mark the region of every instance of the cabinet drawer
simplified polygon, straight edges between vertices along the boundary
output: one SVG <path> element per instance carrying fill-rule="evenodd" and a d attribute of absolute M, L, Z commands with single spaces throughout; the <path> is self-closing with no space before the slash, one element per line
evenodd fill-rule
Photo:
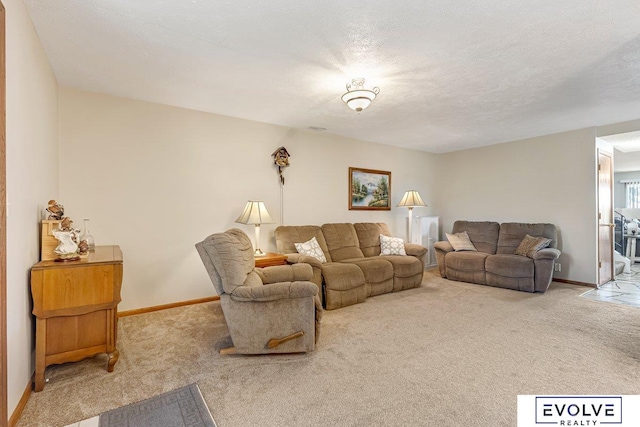
<path fill-rule="evenodd" d="M 43 298 L 42 302 L 44 311 L 48 311 L 110 303 L 114 301 L 114 270 L 112 265 L 97 265 L 84 267 L 51 269 L 43 272 L 44 276 L 42 283 Z"/>
<path fill-rule="evenodd" d="M 109 335 L 109 326 L 108 317 L 111 312 L 107 309 L 98 311 L 79 316 L 67 316 L 48 318 L 46 325 L 46 355 L 52 355 L 82 349 L 90 348 L 102 345 L 107 346 Z"/>

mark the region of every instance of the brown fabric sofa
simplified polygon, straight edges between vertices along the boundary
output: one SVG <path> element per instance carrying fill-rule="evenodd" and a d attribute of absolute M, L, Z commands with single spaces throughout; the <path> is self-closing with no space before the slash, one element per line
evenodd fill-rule
<path fill-rule="evenodd" d="M 424 271 L 427 249 L 420 245 L 404 243 L 407 256 L 395 255 L 381 256 L 380 235 L 391 236 L 388 226 L 383 223 L 330 223 L 319 226 L 280 226 L 275 229 L 276 244 L 278 251 L 287 255 L 290 263 L 309 263 L 313 269 L 312 281 L 321 289 L 324 307 L 329 310 L 363 302 L 367 297 L 420 286 Z M 297 253 L 295 243 L 305 242 L 315 237 L 328 262 L 322 263 L 316 258 Z"/>
<path fill-rule="evenodd" d="M 536 224 L 456 221 L 453 227 L 452 234 L 466 231 L 478 252 L 468 251 L 455 252 L 449 241 L 437 242 L 434 246 L 440 274 L 443 278 L 530 292 L 545 292 L 552 281 L 554 263 L 561 253 L 557 247 L 557 231 L 555 225 L 544 223 Z M 515 254 L 516 250 L 522 240 L 527 235 L 551 239 L 550 247 L 537 251 L 532 258 Z"/>

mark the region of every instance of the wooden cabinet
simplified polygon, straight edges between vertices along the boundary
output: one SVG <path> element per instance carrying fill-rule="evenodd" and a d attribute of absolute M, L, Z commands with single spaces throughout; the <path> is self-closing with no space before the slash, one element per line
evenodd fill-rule
<path fill-rule="evenodd" d="M 112 372 L 119 355 L 116 345 L 117 323 L 117 305 L 121 300 L 120 293 L 122 280 L 123 264 L 122 252 L 118 246 L 97 246 L 86 259 L 68 262 L 57 262 L 53 260 L 41 261 L 31 269 L 31 290 L 34 304 L 33 313 L 36 317 L 36 350 L 35 391 L 40 391 L 44 388 L 46 367 L 50 365 L 76 361 L 102 353 L 108 353 L 107 371 Z"/>
<path fill-rule="evenodd" d="M 428 249 L 426 263 L 425 267 L 429 267 L 437 265 L 436 254 L 435 255 L 434 244 L 439 240 L 439 217 L 435 216 L 415 216 L 413 220 L 411 243 L 416 243 L 422 245 Z"/>

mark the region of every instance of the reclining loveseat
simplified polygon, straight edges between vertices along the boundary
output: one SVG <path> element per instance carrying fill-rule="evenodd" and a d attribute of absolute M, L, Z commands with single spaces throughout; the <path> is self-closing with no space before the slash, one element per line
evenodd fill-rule
<path fill-rule="evenodd" d="M 440 275 L 444 278 L 529 292 L 545 292 L 551 283 L 555 260 L 561 255 L 557 247 L 557 231 L 555 225 L 546 223 L 529 224 L 525 223 L 511 223 L 456 221 L 453 226 L 452 234 L 466 233 L 472 244 L 470 249 L 455 250 L 450 241 L 441 241 L 434 244 Z M 538 250 L 534 249 L 526 255 L 516 254 L 526 236 L 548 239 L 547 246 Z"/>

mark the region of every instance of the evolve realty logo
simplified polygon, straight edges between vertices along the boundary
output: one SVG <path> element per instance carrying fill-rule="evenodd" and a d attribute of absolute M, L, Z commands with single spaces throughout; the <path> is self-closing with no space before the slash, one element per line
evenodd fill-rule
<path fill-rule="evenodd" d="M 537 396 L 535 399 L 535 425 L 578 426 L 617 425 L 622 424 L 622 396 Z"/>

